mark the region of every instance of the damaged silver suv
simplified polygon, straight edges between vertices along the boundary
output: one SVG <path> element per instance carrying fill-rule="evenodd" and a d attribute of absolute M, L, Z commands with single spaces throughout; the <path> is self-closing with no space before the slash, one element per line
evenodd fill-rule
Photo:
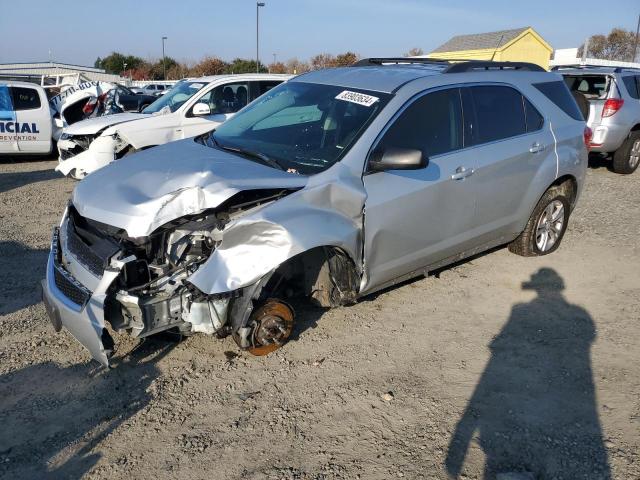
<path fill-rule="evenodd" d="M 115 347 L 110 330 L 143 337 L 170 329 L 234 337 L 239 347 L 259 356 L 284 345 L 294 328 L 293 297 L 306 297 L 324 308 L 350 304 L 368 294 L 499 245 L 508 244 L 511 251 L 526 256 L 549 254 L 558 248 L 585 177 L 589 136 L 577 107 L 561 77 L 528 63 L 454 62 L 407 59 L 367 59 L 351 67 L 323 70 L 302 75 L 269 91 L 213 132 L 134 154 L 104 168 L 79 183 L 52 241 L 42 296 L 55 329 L 65 327 L 105 366 Z"/>

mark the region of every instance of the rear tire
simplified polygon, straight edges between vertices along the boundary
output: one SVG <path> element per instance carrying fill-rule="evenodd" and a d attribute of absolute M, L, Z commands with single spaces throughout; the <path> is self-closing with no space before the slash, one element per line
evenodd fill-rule
<path fill-rule="evenodd" d="M 551 187 L 544 194 L 536 206 L 522 233 L 512 242 L 508 246 L 509 251 L 515 254 L 526 257 L 547 255 L 558 249 L 567 228 L 571 208 L 569 199 L 565 195 L 564 189 L 557 187 Z"/>
<path fill-rule="evenodd" d="M 631 174 L 637 169 L 640 164 L 640 132 L 632 132 L 625 142 L 623 144 L 613 155 L 613 171 L 620 174 Z"/>

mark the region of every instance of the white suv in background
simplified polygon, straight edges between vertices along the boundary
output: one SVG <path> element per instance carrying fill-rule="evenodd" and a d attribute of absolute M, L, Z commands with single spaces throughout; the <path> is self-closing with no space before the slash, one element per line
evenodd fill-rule
<path fill-rule="evenodd" d="M 64 130 L 58 143 L 59 163 L 56 170 L 66 175 L 79 179 L 117 159 L 135 151 L 202 134 L 215 128 L 259 96 L 292 77 L 287 75 L 255 74 L 240 74 L 186 79 L 179 82 L 167 93 L 159 98 L 140 113 L 124 113 L 86 120 L 75 124 Z"/>

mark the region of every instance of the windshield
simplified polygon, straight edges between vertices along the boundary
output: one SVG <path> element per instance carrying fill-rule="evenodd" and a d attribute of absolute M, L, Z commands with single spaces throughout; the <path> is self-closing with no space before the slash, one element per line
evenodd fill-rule
<path fill-rule="evenodd" d="M 288 82 L 274 88 L 205 137 L 206 145 L 241 152 L 255 158 L 266 158 L 283 169 L 303 174 L 314 174 L 329 168 L 341 158 L 388 101 L 390 95 L 374 92 L 349 90 L 343 87 L 297 82 Z"/>
<path fill-rule="evenodd" d="M 157 113 L 164 109 L 168 110 L 172 113 L 176 111 L 188 100 L 196 93 L 206 85 L 206 82 L 188 81 L 179 81 L 174 87 L 143 110 L 142 113 L 149 114 Z"/>

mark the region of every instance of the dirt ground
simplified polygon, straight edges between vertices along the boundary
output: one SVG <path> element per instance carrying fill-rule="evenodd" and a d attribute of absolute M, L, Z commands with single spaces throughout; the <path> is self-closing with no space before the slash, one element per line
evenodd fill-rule
<path fill-rule="evenodd" d="M 125 336 L 118 336 L 117 368 L 103 370 L 66 331 L 55 335 L 40 301 L 38 283 L 43 276 L 52 227 L 57 223 L 75 183 L 53 172 L 54 161 L 0 163 L 0 477 L 10 479 L 72 478 L 111 479 L 285 479 L 494 478 L 505 471 L 522 473 L 498 478 L 575 479 L 638 479 L 640 471 L 640 173 L 626 177 L 611 173 L 603 162 L 592 162 L 585 190 L 559 252 L 543 258 L 525 259 L 500 249 L 448 269 L 435 276 L 410 282 L 369 298 L 352 307 L 325 312 L 308 308 L 300 311 L 295 339 L 275 354 L 258 358 L 239 353 L 233 341 L 197 335 L 181 342 L 165 337 L 138 344 Z"/>

